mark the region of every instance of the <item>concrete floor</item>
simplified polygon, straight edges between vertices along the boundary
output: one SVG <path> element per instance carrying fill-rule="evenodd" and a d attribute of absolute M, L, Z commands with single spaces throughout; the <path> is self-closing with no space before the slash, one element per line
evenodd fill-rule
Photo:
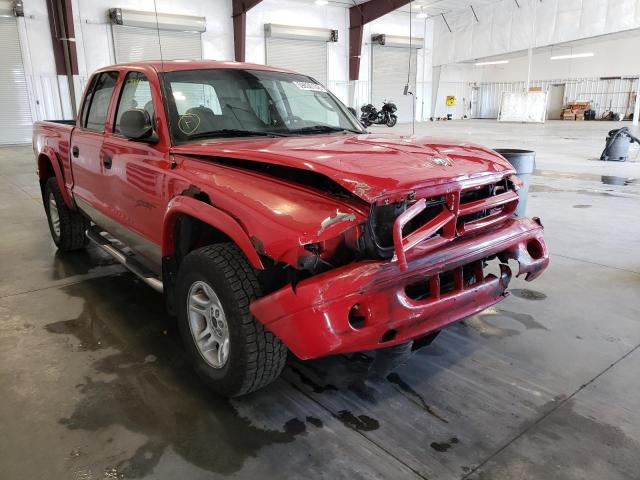
<path fill-rule="evenodd" d="M 471 140 L 490 146 L 529 148 L 539 152 L 528 211 L 542 218 L 552 255 L 550 269 L 535 283 L 513 282 L 513 295 L 496 307 L 447 329 L 431 347 L 421 350 L 384 382 L 364 385 L 360 381 L 368 360 L 364 355 L 334 357 L 312 362 L 290 361 L 281 380 L 261 392 L 230 402 L 208 392 L 187 366 L 174 321 L 163 312 L 161 298 L 96 250 L 70 255 L 57 253 L 48 233 L 29 146 L 0 148 L 0 391 L 0 479 L 215 478 L 349 478 L 512 479 L 517 478 L 638 479 L 640 475 L 640 230 L 640 185 L 614 186 L 601 183 L 601 176 L 640 177 L 639 162 L 605 163 L 596 161 L 612 123 L 553 122 L 535 126 L 498 124 L 493 121 L 462 121 L 421 124 L 418 133 Z M 400 124 L 395 131 L 410 131 L 410 126 Z"/>

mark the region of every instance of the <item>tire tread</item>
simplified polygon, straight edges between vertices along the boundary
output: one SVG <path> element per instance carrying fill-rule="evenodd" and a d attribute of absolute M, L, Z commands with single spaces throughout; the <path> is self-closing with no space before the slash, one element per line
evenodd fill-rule
<path fill-rule="evenodd" d="M 217 267 L 217 272 L 222 274 L 230 288 L 237 306 L 241 313 L 240 319 L 243 335 L 245 356 L 243 381 L 237 391 L 232 393 L 232 396 L 240 396 L 262 388 L 278 378 L 284 367 L 287 357 L 288 350 L 282 342 L 251 315 L 249 308 L 250 302 L 261 295 L 261 289 L 255 269 L 249 264 L 241 250 L 233 243 L 219 243 L 199 248 L 190 253 L 183 262 L 183 266 L 188 268 L 189 261 L 200 261 L 198 257 L 205 256 Z"/>
<path fill-rule="evenodd" d="M 48 193 L 52 192 L 54 196 L 58 210 L 58 214 L 60 219 L 60 237 L 56 243 L 59 249 L 63 251 L 71 251 L 83 249 L 87 246 L 88 242 L 86 235 L 86 231 L 89 225 L 87 219 L 80 213 L 69 208 L 64 201 L 56 177 L 51 177 L 46 181 L 44 192 L 44 205 L 48 220 L 51 228 L 48 205 Z M 51 232 L 53 237 L 53 229 Z"/>

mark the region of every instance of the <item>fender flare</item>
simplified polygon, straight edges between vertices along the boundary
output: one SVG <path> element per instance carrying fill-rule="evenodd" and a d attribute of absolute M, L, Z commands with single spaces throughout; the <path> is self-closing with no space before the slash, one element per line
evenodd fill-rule
<path fill-rule="evenodd" d="M 38 156 L 38 176 L 41 181 L 46 180 L 44 166 L 45 168 L 44 161 L 51 165 L 63 199 L 66 205 L 70 208 L 75 209 L 75 205 L 66 187 L 63 174 L 57 154 L 51 147 L 45 146 Z"/>
<path fill-rule="evenodd" d="M 177 196 L 170 200 L 164 216 L 162 231 L 162 254 L 163 258 L 173 254 L 175 247 L 175 240 L 174 236 L 175 224 L 180 215 L 187 215 L 197 219 L 217 229 L 228 236 L 242 251 L 253 266 L 258 269 L 264 269 L 262 262 L 246 232 L 235 219 L 223 211 L 209 204 L 191 197 L 183 196 Z"/>

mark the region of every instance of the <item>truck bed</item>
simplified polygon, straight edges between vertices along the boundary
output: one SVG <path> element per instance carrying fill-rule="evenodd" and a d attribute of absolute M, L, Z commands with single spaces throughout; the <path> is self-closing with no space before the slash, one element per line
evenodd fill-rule
<path fill-rule="evenodd" d="M 45 120 L 42 122 L 61 124 L 75 126 L 76 122 L 76 120 L 67 120 L 61 119 L 63 120 Z"/>

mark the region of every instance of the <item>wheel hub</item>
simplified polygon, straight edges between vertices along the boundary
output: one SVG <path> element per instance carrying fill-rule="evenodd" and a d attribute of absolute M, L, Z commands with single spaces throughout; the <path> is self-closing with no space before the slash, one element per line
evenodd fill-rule
<path fill-rule="evenodd" d="M 54 195 L 50 191 L 48 200 L 50 221 L 56 238 L 60 238 L 60 219 L 58 210 Z"/>
<path fill-rule="evenodd" d="M 187 300 L 188 316 L 190 330 L 198 351 L 207 364 L 214 368 L 223 368 L 229 357 L 230 338 L 228 326 L 222 305 L 218 297 L 211 287 L 205 281 L 196 281 L 190 287 Z"/>

